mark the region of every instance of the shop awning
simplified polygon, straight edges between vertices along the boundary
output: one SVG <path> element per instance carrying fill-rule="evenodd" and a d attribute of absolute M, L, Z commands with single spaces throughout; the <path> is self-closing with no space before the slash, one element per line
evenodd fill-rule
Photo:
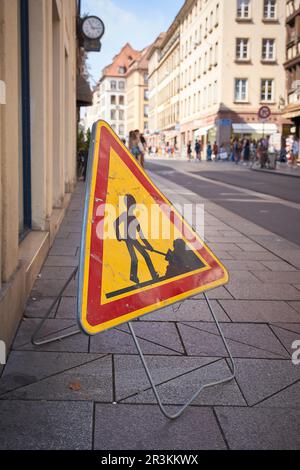
<path fill-rule="evenodd" d="M 272 123 L 239 123 L 234 123 L 232 125 L 234 133 L 239 134 L 254 134 L 252 133 L 261 134 L 271 134 L 276 133 L 278 132 L 278 128 L 276 124 Z"/>
<path fill-rule="evenodd" d="M 194 132 L 195 136 L 205 136 L 209 130 L 215 127 L 214 123 L 213 125 L 212 123 L 211 125 L 203 127 L 200 128 L 195 130 Z"/>
<path fill-rule="evenodd" d="M 76 84 L 77 90 L 77 106 L 81 107 L 90 106 L 93 104 L 93 100 L 92 93 L 90 86 L 86 79 L 80 75 L 77 75 L 77 80 Z"/>

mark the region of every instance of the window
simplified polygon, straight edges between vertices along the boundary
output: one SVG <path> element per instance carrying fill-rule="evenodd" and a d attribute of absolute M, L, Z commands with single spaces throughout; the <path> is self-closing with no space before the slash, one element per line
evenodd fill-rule
<path fill-rule="evenodd" d="M 271 102 L 274 101 L 274 80 L 272 79 L 262 79 L 261 82 L 261 101 L 267 101 Z"/>
<path fill-rule="evenodd" d="M 262 46 L 262 60 L 269 61 L 274 61 L 275 59 L 275 39 L 263 39 Z"/>
<path fill-rule="evenodd" d="M 124 97 L 125 96 L 121 95 L 119 97 L 119 105 L 122 105 L 123 107 L 124 103 Z"/>
<path fill-rule="evenodd" d="M 125 74 L 126 72 L 126 67 L 125 66 L 122 66 L 118 67 L 118 73 L 121 74 Z"/>
<path fill-rule="evenodd" d="M 241 19 L 249 19 L 250 17 L 250 0 L 237 0 L 237 17 Z"/>
<path fill-rule="evenodd" d="M 236 60 L 247 60 L 249 57 L 249 49 L 248 44 L 249 46 L 249 40 L 245 38 L 237 38 L 236 41 Z"/>
<path fill-rule="evenodd" d="M 148 105 L 144 105 L 144 117 L 148 117 L 149 113 L 149 106 Z"/>
<path fill-rule="evenodd" d="M 124 124 L 120 124 L 119 127 L 119 133 L 120 135 L 124 135 Z"/>
<path fill-rule="evenodd" d="M 125 82 L 123 81 L 119 81 L 119 88 L 120 90 L 124 90 L 125 88 Z"/>
<path fill-rule="evenodd" d="M 238 102 L 246 102 L 248 98 L 248 80 L 246 79 L 237 78 L 239 79 L 235 79 L 235 101 Z"/>
<path fill-rule="evenodd" d="M 148 130 L 149 126 L 148 128 L 148 123 L 146 120 L 144 123 L 144 130 Z"/>
<path fill-rule="evenodd" d="M 220 12 L 219 4 L 216 5 L 215 20 L 215 27 L 217 27 L 219 23 L 219 10 Z"/>
<path fill-rule="evenodd" d="M 119 120 L 122 121 L 124 120 L 124 110 L 119 110 Z"/>
<path fill-rule="evenodd" d="M 144 84 L 148 84 L 149 78 L 148 73 L 144 73 Z"/>
<path fill-rule="evenodd" d="M 113 80 L 110 82 L 111 88 L 111 90 L 116 90 L 117 86 L 116 87 L 116 82 L 117 81 Z"/>
<path fill-rule="evenodd" d="M 275 19 L 276 17 L 276 0 L 264 0 L 264 14 L 263 12 L 264 19 Z"/>
<path fill-rule="evenodd" d="M 144 100 L 147 101 L 149 100 L 149 91 L 150 90 L 146 89 L 144 91 Z"/>
<path fill-rule="evenodd" d="M 116 120 L 116 110 L 111 110 L 111 120 Z"/>
<path fill-rule="evenodd" d="M 115 95 L 111 95 L 111 104 L 114 105 L 116 104 L 116 96 Z"/>

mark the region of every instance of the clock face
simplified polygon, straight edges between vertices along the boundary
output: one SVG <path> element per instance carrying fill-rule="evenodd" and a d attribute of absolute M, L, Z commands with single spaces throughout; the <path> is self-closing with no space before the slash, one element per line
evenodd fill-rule
<path fill-rule="evenodd" d="M 90 39 L 97 39 L 101 37 L 104 33 L 104 25 L 100 18 L 99 18 L 95 16 L 90 16 L 86 18 L 85 18 L 82 25 L 82 30 L 85 36 Z"/>

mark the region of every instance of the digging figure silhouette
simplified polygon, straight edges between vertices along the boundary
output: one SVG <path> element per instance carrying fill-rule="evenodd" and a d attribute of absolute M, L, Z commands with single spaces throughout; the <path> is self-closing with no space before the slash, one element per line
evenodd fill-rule
<path fill-rule="evenodd" d="M 188 249 L 186 243 L 181 239 L 176 239 L 173 243 L 174 250 L 168 250 L 165 259 L 169 262 L 166 272 L 165 276 L 168 278 L 172 277 L 202 268 L 204 265 L 200 259 L 194 254 L 192 250 Z"/>
<path fill-rule="evenodd" d="M 115 228 L 117 240 L 125 242 L 131 259 L 130 280 L 139 285 L 138 270 L 138 259 L 136 251 L 140 253 L 144 259 L 153 280 L 157 282 L 159 276 L 154 267 L 148 252 L 147 250 L 151 252 L 155 251 L 144 235 L 139 222 L 134 213 L 134 209 L 136 205 L 136 200 L 131 194 L 127 194 L 124 198 L 126 208 L 126 212 L 124 212 L 115 220 Z M 125 237 L 122 237 L 120 233 L 120 225 L 124 223 L 126 230 Z"/>

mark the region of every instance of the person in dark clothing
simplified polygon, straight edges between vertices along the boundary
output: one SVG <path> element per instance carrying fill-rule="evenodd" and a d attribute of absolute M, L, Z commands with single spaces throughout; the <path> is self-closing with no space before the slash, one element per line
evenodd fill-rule
<path fill-rule="evenodd" d="M 130 194 L 125 195 L 126 212 L 123 212 L 116 220 L 114 225 L 116 233 L 117 240 L 125 242 L 131 259 L 130 280 L 139 285 L 138 270 L 138 263 L 137 252 L 141 254 L 144 259 L 153 280 L 158 280 L 158 273 L 156 272 L 150 257 L 148 251 L 152 252 L 153 248 L 144 235 L 138 220 L 134 214 L 134 210 L 136 205 L 136 199 Z M 121 235 L 120 226 L 123 222 L 127 233 L 126 232 L 123 238 Z"/>
<path fill-rule="evenodd" d="M 192 155 L 192 147 L 191 142 L 190 140 L 187 146 L 187 155 L 188 161 L 191 161 Z"/>
<path fill-rule="evenodd" d="M 195 147 L 196 159 L 199 161 L 201 161 L 201 145 L 198 140 L 196 140 Z"/>

